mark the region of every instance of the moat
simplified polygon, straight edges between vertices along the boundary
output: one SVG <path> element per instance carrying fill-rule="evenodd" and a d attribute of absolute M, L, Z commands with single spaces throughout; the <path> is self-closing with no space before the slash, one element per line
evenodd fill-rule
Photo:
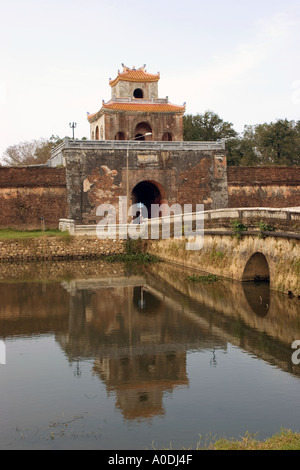
<path fill-rule="evenodd" d="M 292 342 L 300 338 L 300 300 L 270 290 L 268 284 L 241 283 L 221 279 L 212 283 L 194 283 L 187 281 L 191 272 L 163 262 L 143 267 L 94 261 L 90 262 L 77 261 L 62 263 L 36 263 L 2 264 L 0 274 L 0 341 L 5 344 L 6 364 L 0 364 L 1 396 L 0 449 L 108 449 L 195 448 L 200 439 L 203 446 L 210 437 L 239 437 L 247 432 L 256 433 L 258 438 L 264 439 L 284 428 L 299 431 L 300 413 L 298 402 L 300 390 L 300 367 L 292 359 Z"/>

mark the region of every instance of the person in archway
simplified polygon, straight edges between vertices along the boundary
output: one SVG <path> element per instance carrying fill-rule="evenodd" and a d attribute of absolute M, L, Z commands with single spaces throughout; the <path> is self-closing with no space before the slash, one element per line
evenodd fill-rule
<path fill-rule="evenodd" d="M 136 216 L 132 221 L 133 224 L 140 224 L 141 222 L 141 212 L 139 211 L 137 211 Z"/>

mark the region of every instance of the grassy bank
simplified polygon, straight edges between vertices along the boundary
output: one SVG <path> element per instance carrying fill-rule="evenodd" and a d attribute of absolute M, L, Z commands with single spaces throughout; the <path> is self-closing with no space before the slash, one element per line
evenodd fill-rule
<path fill-rule="evenodd" d="M 109 256 L 105 259 L 109 262 L 117 262 L 134 263 L 143 264 L 156 263 L 160 261 L 160 259 L 154 255 L 144 252 L 143 247 L 143 243 L 140 238 L 135 240 L 133 239 L 127 239 L 125 246 L 125 253 L 112 255 Z"/>
<path fill-rule="evenodd" d="M 209 436 L 205 438 L 201 437 L 200 441 L 197 444 L 195 450 L 215 450 L 219 451 L 234 450 L 250 450 L 254 451 L 263 450 L 300 450 L 300 433 L 292 431 L 288 429 L 282 429 L 281 431 L 263 441 L 257 439 L 255 435 L 247 433 L 239 439 L 230 439 L 222 438 L 217 440 Z"/>
<path fill-rule="evenodd" d="M 247 434 L 239 440 L 235 440 L 221 439 L 215 442 L 212 447 L 212 450 L 300 450 L 300 433 L 296 433 L 285 429 L 269 438 L 264 441 L 260 441 L 251 435 Z"/>
<path fill-rule="evenodd" d="M 34 238 L 51 236 L 66 237 L 70 237 L 69 233 L 67 232 L 63 232 L 57 229 L 47 230 L 44 231 L 40 230 L 23 231 L 21 230 L 11 229 L 7 228 L 9 229 L 0 229 L 0 240 L 23 239 L 27 239 Z"/>

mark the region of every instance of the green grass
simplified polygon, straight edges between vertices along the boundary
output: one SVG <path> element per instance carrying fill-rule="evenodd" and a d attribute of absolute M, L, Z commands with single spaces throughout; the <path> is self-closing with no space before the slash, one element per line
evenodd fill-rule
<path fill-rule="evenodd" d="M 291 430 L 282 428 L 281 431 L 262 441 L 257 439 L 255 435 L 247 433 L 239 439 L 230 439 L 222 438 L 217 440 L 210 435 L 205 437 L 201 436 L 199 441 L 196 445 L 195 448 L 191 447 L 188 449 L 197 451 L 214 450 L 218 451 L 235 450 L 244 450 L 248 451 L 255 450 L 253 451 L 264 450 L 300 450 L 300 433 L 291 431 Z M 171 445 L 170 449 L 172 449 Z"/>
<path fill-rule="evenodd" d="M 241 240 L 242 232 L 247 231 L 247 227 L 241 222 L 238 220 L 232 220 L 231 223 L 233 230 L 232 238 L 233 237 L 234 237 Z"/>
<path fill-rule="evenodd" d="M 187 276 L 187 278 L 188 282 L 192 282 L 196 283 L 197 282 L 210 283 L 215 282 L 219 280 L 218 276 L 211 274 L 207 275 L 199 276 L 201 275 L 195 275 Z"/>
<path fill-rule="evenodd" d="M 118 262 L 127 263 L 144 264 L 155 263 L 160 262 L 160 259 L 156 256 L 143 251 L 143 242 L 140 238 L 135 240 L 133 239 L 128 239 L 125 244 L 125 253 L 112 254 L 105 257 L 106 261 L 111 263 Z"/>
<path fill-rule="evenodd" d="M 290 430 L 283 429 L 278 433 L 269 438 L 264 441 L 259 441 L 253 436 L 247 433 L 239 440 L 235 440 L 221 439 L 215 442 L 210 448 L 213 450 L 282 450 L 300 450 L 300 433 L 295 433 Z"/>
<path fill-rule="evenodd" d="M 19 239 L 26 239 L 51 236 L 56 236 L 66 238 L 70 237 L 70 236 L 69 232 L 63 232 L 57 229 L 47 230 L 43 231 L 41 230 L 37 230 L 25 231 L 13 229 L 0 229 L 0 239 L 4 240 Z"/>
<path fill-rule="evenodd" d="M 151 254 L 145 253 L 119 253 L 121 254 L 117 254 L 107 255 L 105 258 L 107 262 L 116 263 L 114 262 L 132 263 L 143 264 L 156 263 L 160 261 L 157 257 Z"/>

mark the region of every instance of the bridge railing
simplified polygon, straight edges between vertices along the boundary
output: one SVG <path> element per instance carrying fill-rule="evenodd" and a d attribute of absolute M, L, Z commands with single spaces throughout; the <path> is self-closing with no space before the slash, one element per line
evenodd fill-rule
<path fill-rule="evenodd" d="M 300 220 L 300 208 L 267 208 L 257 207 L 255 208 L 248 207 L 244 208 L 229 208 L 213 210 L 209 210 L 204 212 L 204 216 L 205 220 L 224 219 L 256 219 L 254 218 L 261 219 L 280 220 L 285 221 Z"/>
<path fill-rule="evenodd" d="M 263 220 L 264 222 L 281 224 L 286 228 L 290 226 L 290 232 L 299 232 L 298 228 L 300 221 L 300 208 L 286 208 L 282 209 L 278 208 L 227 208 L 186 214 L 170 215 L 164 217 L 148 219 L 144 219 L 142 224 L 134 230 L 147 238 L 151 238 L 151 233 L 161 238 L 162 232 L 166 227 L 170 226 L 170 237 L 174 236 L 175 228 L 177 234 L 184 233 L 184 225 L 188 224 L 190 230 L 194 231 L 198 228 L 203 228 L 204 232 L 209 231 L 213 228 L 220 231 L 224 226 L 224 222 L 230 223 L 233 220 L 241 220 L 246 223 L 249 221 L 250 225 L 254 226 L 253 221 L 259 221 Z M 60 219 L 59 225 L 59 229 L 63 231 L 68 231 L 72 235 L 78 236 L 83 235 L 89 235 L 93 236 L 97 235 L 97 224 L 92 224 L 88 225 L 78 224 L 72 219 Z M 130 224 L 106 224 L 105 229 L 109 238 L 126 238 L 130 230 Z M 180 223 L 183 230 L 177 231 Z M 209 227 L 206 231 L 205 225 Z M 203 220 L 203 225 L 200 224 Z"/>

